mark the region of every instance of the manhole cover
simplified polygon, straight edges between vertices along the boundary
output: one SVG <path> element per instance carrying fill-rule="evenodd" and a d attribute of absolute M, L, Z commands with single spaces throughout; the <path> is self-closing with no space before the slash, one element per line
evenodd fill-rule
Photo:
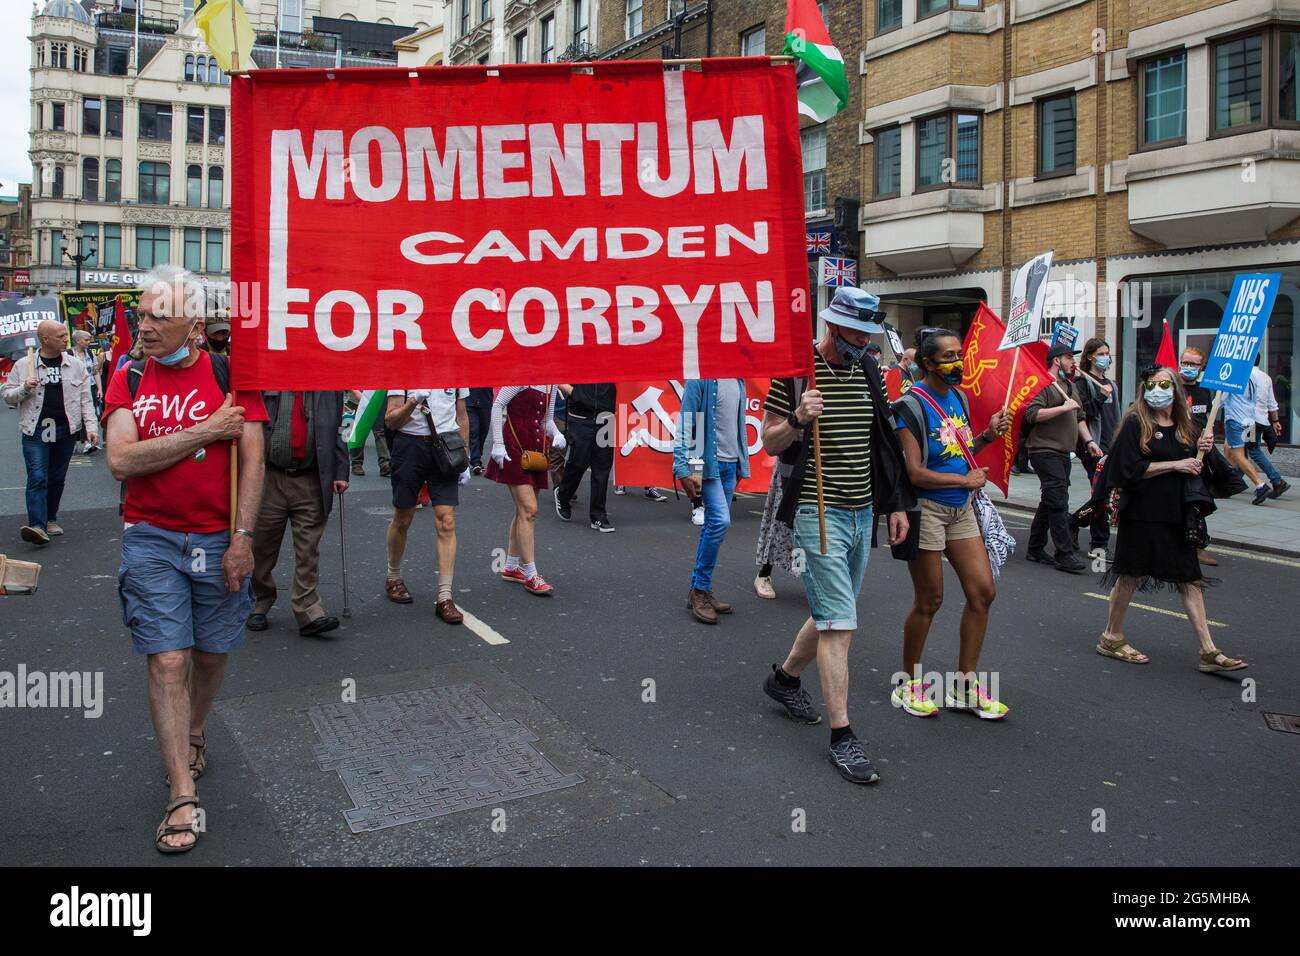
<path fill-rule="evenodd" d="M 320 769 L 337 771 L 356 807 L 343 813 L 352 832 L 366 832 L 570 787 L 583 782 L 582 776 L 562 773 L 531 745 L 539 739 L 519 722 L 502 717 L 487 704 L 477 683 L 464 683 L 361 699 L 353 704 L 314 705 L 308 712 L 320 741 L 313 749 Z"/>
<path fill-rule="evenodd" d="M 1296 715 L 1264 712 L 1263 716 L 1267 726 L 1272 730 L 1289 733 L 1300 734 L 1300 715 Z"/>

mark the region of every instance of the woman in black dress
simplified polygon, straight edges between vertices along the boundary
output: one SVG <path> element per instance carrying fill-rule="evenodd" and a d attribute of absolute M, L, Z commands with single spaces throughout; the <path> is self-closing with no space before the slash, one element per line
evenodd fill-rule
<path fill-rule="evenodd" d="M 1144 371 L 1137 395 L 1114 438 L 1100 482 L 1120 490 L 1118 531 L 1114 562 L 1103 580 L 1111 584 L 1109 620 L 1096 649 L 1100 655 L 1143 665 L 1150 660 L 1128 643 L 1123 632 L 1124 617 L 1135 590 L 1177 589 L 1200 644 L 1200 670 L 1204 672 L 1232 671 L 1247 667 L 1247 662 L 1227 656 L 1215 647 L 1208 628 L 1202 592 L 1204 584 L 1194 545 L 1185 535 L 1184 490 L 1186 481 L 1200 476 L 1202 464 L 1196 453 L 1214 448 L 1212 431 L 1200 432 L 1192 420 L 1179 377 L 1168 368 L 1152 367 Z"/>

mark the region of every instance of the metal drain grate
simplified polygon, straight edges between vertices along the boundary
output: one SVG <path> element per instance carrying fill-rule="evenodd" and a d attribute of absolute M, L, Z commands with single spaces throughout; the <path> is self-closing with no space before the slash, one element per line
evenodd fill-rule
<path fill-rule="evenodd" d="M 538 738 L 517 721 L 504 718 L 488 705 L 478 684 L 464 683 L 361 699 L 353 704 L 316 705 L 308 713 L 321 741 L 313 748 L 320 769 L 337 771 L 356 807 L 343 813 L 353 833 L 367 832 L 570 787 L 584 782 L 582 776 L 562 774 L 532 745 Z"/>
<path fill-rule="evenodd" d="M 1289 733 L 1300 734 L 1300 715 L 1296 715 L 1264 712 L 1263 714 L 1266 725 L 1272 730 Z"/>

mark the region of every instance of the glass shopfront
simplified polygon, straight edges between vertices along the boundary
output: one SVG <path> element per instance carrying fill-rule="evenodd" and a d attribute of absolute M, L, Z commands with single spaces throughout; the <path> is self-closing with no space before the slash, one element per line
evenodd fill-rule
<path fill-rule="evenodd" d="M 1178 352 L 1193 345 L 1209 353 L 1237 272 L 1281 273 L 1282 282 L 1260 351 L 1260 366 L 1272 377 L 1283 430 L 1281 442 L 1295 444 L 1300 433 L 1300 419 L 1292 399 L 1292 386 L 1300 366 L 1294 347 L 1300 314 L 1300 264 L 1244 267 L 1238 270 L 1126 277 L 1123 285 L 1139 284 L 1137 290 L 1122 290 L 1121 303 L 1134 303 L 1133 311 L 1150 316 L 1150 322 L 1126 313 L 1122 319 L 1122 335 L 1120 383 L 1125 405 L 1133 400 L 1138 370 L 1154 361 L 1167 319 Z"/>

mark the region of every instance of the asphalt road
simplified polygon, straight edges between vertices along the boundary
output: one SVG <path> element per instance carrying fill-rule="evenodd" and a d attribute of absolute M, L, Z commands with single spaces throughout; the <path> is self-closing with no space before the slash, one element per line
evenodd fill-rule
<path fill-rule="evenodd" d="M 1250 670 L 1228 677 L 1199 674 L 1194 639 L 1174 597 L 1148 594 L 1131 613 L 1128 634 L 1154 661 L 1143 668 L 1103 659 L 1093 649 L 1107 611 L 1096 581 L 1014 559 L 1003 575 L 981 666 L 997 673 L 1009 719 L 993 723 L 952 711 L 923 722 L 889 706 L 889 676 L 900 667 L 901 622 L 911 601 L 907 571 L 881 547 L 872 556 L 860 607 L 863 625 L 852 650 L 851 719 L 883 774 L 879 786 L 859 788 L 840 780 L 826 760 L 829 729 L 793 725 L 760 691 L 768 665 L 780 660 L 807 610 L 797 579 L 777 574 L 778 601 L 760 601 L 751 587 L 760 498 L 738 498 L 714 586 L 737 610 L 715 628 L 693 622 L 684 606 L 696 537 L 685 502 L 609 497 L 617 534 L 600 535 L 585 527 L 585 487 L 571 525 L 559 523 L 545 494 L 538 529 L 538 564 L 557 592 L 542 600 L 498 579 L 490 566 L 510 518 L 506 490 L 478 478 L 463 492 L 455 599 L 485 626 L 449 628 L 434 617 L 433 515 L 417 514 L 405 564 L 415 605 L 393 606 L 382 593 L 388 492 L 374 470 L 346 495 L 352 617 L 327 640 L 298 637 L 284 595 L 268 631 L 252 635 L 234 659 L 209 729 L 209 768 L 199 787 L 210 821 L 198 851 L 176 859 L 155 854 L 151 842 L 166 796 L 147 708 L 143 661 L 132 654 L 115 595 L 118 549 L 117 490 L 99 456 L 74 463 L 61 521 L 68 533 L 38 553 L 20 541 L 23 473 L 12 411 L 0 417 L 0 549 L 44 564 L 38 595 L 0 599 L 0 671 L 102 671 L 107 702 L 96 720 L 67 709 L 0 709 L 0 864 L 195 865 L 335 863 L 652 864 L 1244 865 L 1297 863 L 1300 736 L 1268 729 L 1263 712 L 1300 714 L 1300 657 L 1292 608 L 1299 562 L 1224 554 L 1208 604 L 1219 646 L 1252 662 Z M 336 702 L 348 678 L 362 698 L 469 682 L 495 711 L 526 726 L 557 770 L 583 782 L 555 791 L 368 833 L 351 833 L 342 815 L 354 805 L 337 774 L 318 765 L 311 709 Z M 950 572 L 948 600 L 931 634 L 927 668 L 954 668 L 960 593 Z M 323 541 L 322 589 L 332 614 L 342 610 L 337 519 Z M 1027 518 L 1008 514 L 1022 550 Z M 820 704 L 815 671 L 805 683 Z"/>

